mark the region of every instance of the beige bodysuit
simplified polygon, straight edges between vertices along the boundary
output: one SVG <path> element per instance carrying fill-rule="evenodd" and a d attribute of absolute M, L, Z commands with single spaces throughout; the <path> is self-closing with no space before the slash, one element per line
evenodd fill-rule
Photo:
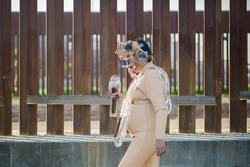
<path fill-rule="evenodd" d="M 154 70 L 155 65 L 152 63 L 147 63 L 143 68 L 143 69 L 135 80 L 136 84 L 136 87 L 132 93 L 131 91 L 132 98 L 131 113 L 128 124 L 128 130 L 132 136 L 132 140 L 127 151 L 124 156 L 119 165 L 119 167 L 159 167 L 160 163 L 160 158 L 156 155 L 155 144 L 155 139 L 160 139 L 165 140 L 165 132 L 167 116 L 167 108 L 165 104 L 164 94 L 163 89 L 165 83 L 160 73 Z"/>

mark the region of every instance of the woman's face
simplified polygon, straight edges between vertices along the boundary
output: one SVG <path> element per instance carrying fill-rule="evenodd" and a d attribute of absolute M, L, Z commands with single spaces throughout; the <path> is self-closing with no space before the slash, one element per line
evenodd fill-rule
<path fill-rule="evenodd" d="M 127 67 L 130 69 L 128 70 L 132 70 L 134 73 L 138 73 L 143 69 L 144 65 L 140 64 L 135 61 L 135 64 L 133 66 Z"/>

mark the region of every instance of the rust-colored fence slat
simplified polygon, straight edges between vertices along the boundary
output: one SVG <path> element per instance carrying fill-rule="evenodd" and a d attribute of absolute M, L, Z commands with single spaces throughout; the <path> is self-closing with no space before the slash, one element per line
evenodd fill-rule
<path fill-rule="evenodd" d="M 1 94 L 0 101 L 0 108 L 3 107 L 3 98 Z"/>
<path fill-rule="evenodd" d="M 143 0 L 135 0 L 137 1 L 131 0 L 127 0 L 126 20 L 126 27 L 125 32 L 126 36 L 126 40 L 135 40 L 139 38 L 143 38 L 144 26 L 143 27 L 144 23 L 143 16 L 144 16 L 143 9 Z M 126 85 L 128 89 L 128 87 L 132 80 L 132 79 L 127 71 L 125 78 L 126 77 Z"/>
<path fill-rule="evenodd" d="M 74 105 L 73 110 L 73 133 L 76 134 L 82 134 L 80 135 L 90 134 L 91 130 L 90 124 L 91 122 L 91 106 L 89 105 Z"/>
<path fill-rule="evenodd" d="M 179 96 L 195 96 L 195 39 L 194 23 L 195 5 L 195 0 L 180 0 L 179 3 L 179 60 Z M 179 133 L 195 133 L 195 106 L 179 106 Z"/>
<path fill-rule="evenodd" d="M 115 0 L 102 0 L 100 4 L 100 94 L 103 95 L 107 94 L 108 90 L 108 84 L 109 80 L 112 75 L 117 74 L 117 58 L 114 53 L 116 48 L 117 34 L 116 28 L 116 24 L 117 6 L 117 1 Z M 113 123 L 117 121 L 115 117 L 109 117 L 109 106 L 100 106 L 101 110 L 100 119 L 100 134 L 113 133 L 115 127 Z"/>
<path fill-rule="evenodd" d="M 204 63 L 205 69 L 204 73 L 205 75 L 204 92 L 205 96 L 216 96 L 216 106 L 205 106 L 204 116 L 205 120 L 205 132 L 212 133 L 221 133 L 221 95 L 222 91 L 221 70 L 221 61 L 222 63 L 221 54 L 221 2 L 217 0 L 212 0 L 208 1 L 205 1 L 204 24 L 204 51 L 205 55 L 204 56 Z"/>
<path fill-rule="evenodd" d="M 229 67 L 230 72 L 229 83 L 230 105 L 229 109 L 230 115 L 230 132 L 238 132 L 245 133 L 247 130 L 247 105 L 246 100 L 240 100 L 240 91 L 245 91 L 248 89 L 247 72 L 247 44 L 246 21 L 246 1 L 230 0 L 230 29 L 229 27 L 230 34 L 230 63 Z"/>
<path fill-rule="evenodd" d="M 11 104 L 12 96 L 12 78 L 11 57 L 11 1 L 0 1 L 0 54 L 0 98 L 2 98 L 2 107 L 0 107 L 0 135 L 11 135 L 12 131 L 12 108 Z"/>
<path fill-rule="evenodd" d="M 73 95 L 89 95 L 91 92 L 91 80 L 92 62 L 91 49 L 90 51 L 91 45 L 91 35 L 90 4 L 90 0 L 75 0 L 74 5 L 74 16 L 73 20 L 74 24 L 73 41 L 74 52 L 73 59 Z M 74 134 L 90 134 L 90 118 L 91 120 L 90 113 L 90 105 L 74 105 L 73 111 L 74 115 L 73 126 Z"/>
<path fill-rule="evenodd" d="M 38 45 L 37 12 L 36 8 L 37 6 L 37 2 L 32 0 L 21 0 L 20 5 L 20 34 L 19 38 L 20 52 L 20 59 L 19 63 L 20 67 L 19 71 L 20 80 L 19 84 L 20 90 L 20 135 L 37 135 L 37 105 L 33 104 L 31 105 L 27 105 L 27 95 L 38 95 L 38 76 L 39 72 Z"/>
<path fill-rule="evenodd" d="M 144 28 L 143 15 L 144 17 L 143 8 L 143 0 L 135 0 L 137 1 L 131 0 L 127 0 L 126 25 L 126 40 L 134 40 L 138 38 L 142 38 L 143 36 Z"/>
<path fill-rule="evenodd" d="M 169 0 L 154 0 L 153 3 L 153 22 L 152 26 L 153 32 L 153 40 L 152 49 L 155 60 L 156 58 L 157 65 L 161 66 L 167 73 L 170 79 L 171 60 L 170 59 L 170 19 L 169 4 Z M 168 116 L 166 128 L 166 133 L 169 133 L 169 118 Z"/>
<path fill-rule="evenodd" d="M 64 21 L 63 4 L 63 0 L 56 0 L 52 1 L 48 0 L 47 3 L 47 95 L 60 95 L 64 94 Z M 47 105 L 47 134 L 55 134 L 60 135 L 64 134 L 64 105 Z"/>
<path fill-rule="evenodd" d="M 100 105 L 100 134 L 114 134 L 115 130 L 116 122 L 116 117 L 110 117 L 109 114 L 110 106 L 108 105 Z"/>

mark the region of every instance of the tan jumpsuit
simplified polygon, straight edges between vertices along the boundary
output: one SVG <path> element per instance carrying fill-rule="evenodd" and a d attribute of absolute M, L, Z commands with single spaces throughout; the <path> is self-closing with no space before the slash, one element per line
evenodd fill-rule
<path fill-rule="evenodd" d="M 119 165 L 119 167 L 159 167 L 160 163 L 160 158 L 156 155 L 155 144 L 155 139 L 165 139 L 165 132 L 167 116 L 167 109 L 165 105 L 165 101 L 164 97 L 163 92 L 164 81 L 159 72 L 152 69 L 155 65 L 152 63 L 147 63 L 139 74 L 135 82 L 137 82 L 137 85 L 133 92 L 131 92 L 133 103 L 131 106 L 131 113 L 128 124 L 128 129 L 132 137 L 132 140 L 127 151 L 124 156 Z"/>

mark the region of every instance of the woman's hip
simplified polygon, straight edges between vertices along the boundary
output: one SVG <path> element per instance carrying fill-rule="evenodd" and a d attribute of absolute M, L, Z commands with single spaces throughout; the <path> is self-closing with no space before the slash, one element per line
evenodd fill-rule
<path fill-rule="evenodd" d="M 138 133 L 151 131 L 155 129 L 155 122 L 156 120 L 155 113 L 153 110 L 151 105 L 132 105 L 131 109 L 131 113 L 128 124 L 128 128 L 130 132 L 134 134 L 134 133 Z"/>

